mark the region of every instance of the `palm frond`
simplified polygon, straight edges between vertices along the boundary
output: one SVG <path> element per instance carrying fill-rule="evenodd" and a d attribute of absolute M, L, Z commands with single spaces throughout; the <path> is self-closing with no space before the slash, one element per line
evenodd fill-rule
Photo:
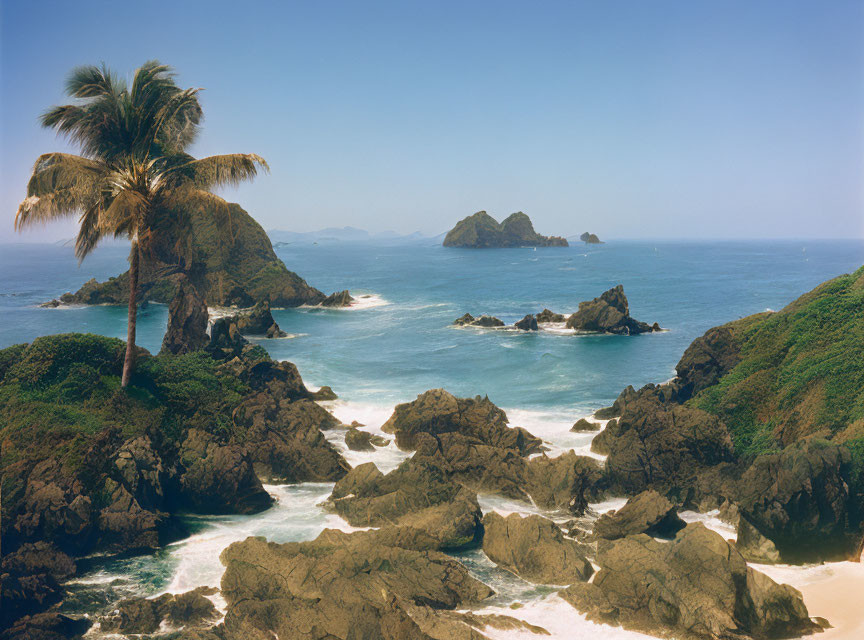
<path fill-rule="evenodd" d="M 125 89 L 125 84 L 104 64 L 100 67 L 90 65 L 76 67 L 68 76 L 66 84 L 66 93 L 72 97 L 81 98 L 109 97 L 115 100 Z"/>
<path fill-rule="evenodd" d="M 151 142 L 157 146 L 166 154 L 181 152 L 193 142 L 197 136 L 203 113 L 198 96 L 200 89 L 188 89 L 178 91 L 169 97 L 160 107 L 156 114 L 150 133 Z"/>
<path fill-rule="evenodd" d="M 104 163 L 72 154 L 58 153 L 48 153 L 40 156 L 34 165 L 33 172 L 28 184 L 27 191 L 28 196 L 43 196 L 57 190 L 70 189 L 79 189 L 84 194 L 89 191 L 95 190 L 108 172 L 108 168 Z"/>
<path fill-rule="evenodd" d="M 14 227 L 17 232 L 25 228 L 58 220 L 73 216 L 82 209 L 82 202 L 72 190 L 59 190 L 40 196 L 29 196 L 19 205 L 14 222 Z"/>
<path fill-rule="evenodd" d="M 187 182 L 197 188 L 207 190 L 220 186 L 230 185 L 235 186 L 247 180 L 251 180 L 258 175 L 259 169 L 265 172 L 269 172 L 269 166 L 262 156 L 254 154 L 224 154 L 190 161 L 184 164 L 180 164 L 166 171 L 167 174 L 176 173 L 179 178 L 177 182 Z"/>
<path fill-rule="evenodd" d="M 103 236 L 102 228 L 100 223 L 101 203 L 98 202 L 87 208 L 86 208 L 79 221 L 79 231 L 76 238 L 75 249 L 75 253 L 80 263 L 97 245 Z"/>

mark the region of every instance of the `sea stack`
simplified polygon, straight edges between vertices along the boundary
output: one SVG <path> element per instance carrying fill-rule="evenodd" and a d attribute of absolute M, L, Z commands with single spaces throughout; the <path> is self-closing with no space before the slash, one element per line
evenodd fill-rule
<path fill-rule="evenodd" d="M 442 244 L 447 247 L 476 248 L 554 247 L 565 247 L 569 246 L 565 238 L 558 236 L 544 236 L 536 233 L 529 217 L 521 212 L 513 213 L 500 224 L 484 211 L 480 211 L 457 222 L 455 227 L 448 232 Z"/>

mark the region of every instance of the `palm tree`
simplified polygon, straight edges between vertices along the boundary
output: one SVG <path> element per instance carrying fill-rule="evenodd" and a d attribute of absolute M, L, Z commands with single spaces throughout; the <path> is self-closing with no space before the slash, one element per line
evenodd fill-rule
<path fill-rule="evenodd" d="M 105 236 L 126 237 L 131 241 L 129 280 L 128 332 L 121 386 L 127 387 L 135 363 L 135 339 L 140 267 L 142 260 L 152 259 L 158 249 L 170 246 L 178 257 L 188 247 L 189 211 L 198 208 L 221 216 L 225 227 L 230 225 L 225 202 L 209 192 L 215 187 L 255 178 L 259 169 L 269 170 L 263 158 L 253 154 L 229 154 L 196 159 L 185 152 L 195 139 L 203 116 L 198 97 L 199 89 L 181 89 L 176 85 L 172 68 L 151 60 L 136 70 L 131 87 L 105 67 L 86 66 L 72 70 L 65 90 L 77 103 L 54 107 L 41 116 L 41 124 L 58 132 L 79 146 L 81 154 L 51 153 L 38 157 L 27 190 L 27 198 L 20 204 L 15 221 L 16 230 L 75 215 L 80 215 L 75 251 L 80 263 Z"/>

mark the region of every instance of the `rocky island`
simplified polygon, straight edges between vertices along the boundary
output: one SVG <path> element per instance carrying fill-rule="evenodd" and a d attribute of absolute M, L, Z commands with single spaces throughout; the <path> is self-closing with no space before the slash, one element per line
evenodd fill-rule
<path fill-rule="evenodd" d="M 191 217 L 193 253 L 203 269 L 198 286 L 201 294 L 210 307 L 250 307 L 263 300 L 275 307 L 290 307 L 321 304 L 327 296 L 309 285 L 297 274 L 288 270 L 275 253 L 264 229 L 238 204 L 227 204 L 231 226 L 230 238 L 223 237 L 211 211 L 197 211 Z M 64 294 L 58 302 L 70 304 L 126 304 L 128 300 L 128 272 L 103 282 L 89 280 L 77 292 Z M 142 299 L 167 304 L 173 299 L 178 286 L 178 276 L 164 277 L 145 262 L 142 266 L 141 281 Z M 174 259 L 170 257 L 165 260 L 170 263 Z"/>
<path fill-rule="evenodd" d="M 580 235 L 579 239 L 583 242 L 587 244 L 604 244 L 604 242 L 600 240 L 596 234 L 585 232 Z"/>
<path fill-rule="evenodd" d="M 552 247 L 567 247 L 568 243 L 565 238 L 558 236 L 544 236 L 536 233 L 529 217 L 521 212 L 511 214 L 500 224 L 483 210 L 461 220 L 446 235 L 442 245 L 449 247 L 478 248 Z"/>

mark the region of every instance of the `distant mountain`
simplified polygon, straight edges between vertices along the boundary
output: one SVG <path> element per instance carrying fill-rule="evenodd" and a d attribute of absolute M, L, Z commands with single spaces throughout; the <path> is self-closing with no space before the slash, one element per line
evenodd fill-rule
<path fill-rule="evenodd" d="M 530 246 L 537 247 L 565 247 L 569 246 L 565 238 L 557 236 L 544 236 L 536 233 L 529 217 L 521 212 L 513 213 L 500 223 L 483 211 L 480 211 L 459 221 L 454 228 L 449 231 L 443 241 L 444 246 L 470 248 L 509 248 Z"/>
<path fill-rule="evenodd" d="M 373 232 L 349 226 L 340 228 L 330 227 L 316 231 L 304 232 L 297 232 L 282 230 L 269 230 L 268 234 L 274 245 L 326 243 L 362 243 L 366 242 L 387 243 L 414 242 L 430 240 L 429 237 L 419 232 L 408 234 L 400 234 L 394 231 Z"/>

